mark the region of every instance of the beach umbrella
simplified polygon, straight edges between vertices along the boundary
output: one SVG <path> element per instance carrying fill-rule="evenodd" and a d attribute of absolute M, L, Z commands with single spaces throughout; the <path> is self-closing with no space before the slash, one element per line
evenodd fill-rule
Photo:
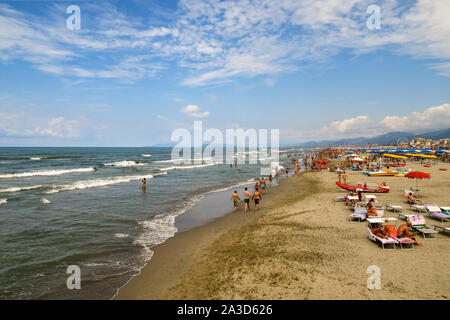
<path fill-rule="evenodd" d="M 416 188 L 418 191 L 418 180 L 421 179 L 431 179 L 431 175 L 429 173 L 416 171 L 412 171 L 405 175 L 406 178 L 412 179 L 416 179 Z"/>

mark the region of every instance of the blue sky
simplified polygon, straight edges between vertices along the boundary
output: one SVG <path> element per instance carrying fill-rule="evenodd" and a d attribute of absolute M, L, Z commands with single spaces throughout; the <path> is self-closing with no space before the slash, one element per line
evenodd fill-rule
<path fill-rule="evenodd" d="M 205 0 L 155 1 L 0 1 L 0 146 L 144 146 L 167 142 L 175 128 L 191 128 L 194 120 L 202 120 L 205 128 L 280 129 L 280 143 L 294 143 L 312 140 L 374 135 L 392 131 L 450 127 L 450 21 L 447 16 L 450 11 L 450 2 L 446 0 L 422 1 L 385 0 L 379 1 L 334 0 L 226 1 Z M 76 4 L 81 10 L 80 30 L 72 30 L 66 27 L 67 8 Z M 373 4 L 379 5 L 381 21 L 380 29 L 367 28 L 367 21 L 371 16 L 366 9 Z"/>

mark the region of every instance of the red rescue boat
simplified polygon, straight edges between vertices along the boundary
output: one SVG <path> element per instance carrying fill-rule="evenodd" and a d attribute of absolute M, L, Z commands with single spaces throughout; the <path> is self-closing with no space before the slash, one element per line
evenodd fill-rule
<path fill-rule="evenodd" d="M 389 187 L 385 186 L 386 187 L 380 187 L 376 189 L 370 188 L 365 187 L 360 185 L 356 186 L 346 185 L 338 181 L 336 181 L 336 184 L 340 187 L 346 190 L 356 192 L 357 187 L 358 188 L 361 189 L 363 193 L 387 193 L 390 191 Z"/>

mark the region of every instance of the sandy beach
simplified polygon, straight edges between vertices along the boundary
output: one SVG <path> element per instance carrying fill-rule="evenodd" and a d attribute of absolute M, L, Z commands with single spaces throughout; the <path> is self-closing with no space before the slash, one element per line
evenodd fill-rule
<path fill-rule="evenodd" d="M 336 186 L 337 174 L 325 171 L 301 173 L 289 178 L 280 180 L 280 186 L 269 188 L 262 202 L 261 211 L 244 214 L 241 202 L 238 213 L 231 213 L 204 226 L 180 233 L 155 248 L 154 255 L 141 272 L 120 289 L 114 299 L 448 299 L 450 295 L 450 254 L 448 249 L 450 236 L 444 233 L 439 233 L 436 240 L 424 240 L 421 235 L 417 238 L 425 245 L 411 250 L 384 251 L 368 238 L 366 223 L 353 223 L 348 220 L 350 209 L 342 202 L 336 202 L 335 198 L 346 193 Z M 441 206 L 449 206 L 450 178 L 449 173 L 438 170 L 446 165 L 441 163 L 430 168 L 409 162 L 406 166 L 414 170 L 431 172 L 432 181 L 419 181 L 419 197 L 426 203 L 436 203 Z M 384 179 L 391 188 L 390 193 L 377 195 L 380 204 L 399 204 L 412 213 L 402 196 L 403 190 L 415 185 L 415 181 L 400 177 L 368 177 L 359 172 L 348 171 L 347 183 L 352 184 L 363 182 L 377 183 Z M 376 265 L 381 269 L 381 289 L 368 290 L 367 285 L 367 266 Z M 446 224 L 425 215 L 428 225 Z M 385 216 L 398 217 L 393 213 L 385 210 Z"/>

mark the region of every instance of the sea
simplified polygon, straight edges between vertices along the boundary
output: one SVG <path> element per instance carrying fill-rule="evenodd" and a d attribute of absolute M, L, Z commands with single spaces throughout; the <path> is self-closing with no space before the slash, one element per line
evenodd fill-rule
<path fill-rule="evenodd" d="M 120 287 L 140 271 L 153 254 L 152 248 L 180 232 L 202 225 L 231 211 L 230 193 L 237 189 L 242 193 L 244 187 L 254 185 L 260 175 L 260 165 L 250 163 L 233 165 L 215 162 L 210 158 L 204 158 L 202 162 L 192 163 L 171 159 L 171 148 L 0 148 L 0 299 L 111 299 Z M 291 157 L 302 158 L 311 150 L 301 148 L 280 149 L 278 165 L 280 169 L 291 164 Z M 74 268 L 79 271 L 80 288 L 74 287 Z M 236 151 L 235 156 L 244 159 L 253 151 Z M 140 183 L 143 178 L 147 178 L 147 188 L 143 190 Z"/>

